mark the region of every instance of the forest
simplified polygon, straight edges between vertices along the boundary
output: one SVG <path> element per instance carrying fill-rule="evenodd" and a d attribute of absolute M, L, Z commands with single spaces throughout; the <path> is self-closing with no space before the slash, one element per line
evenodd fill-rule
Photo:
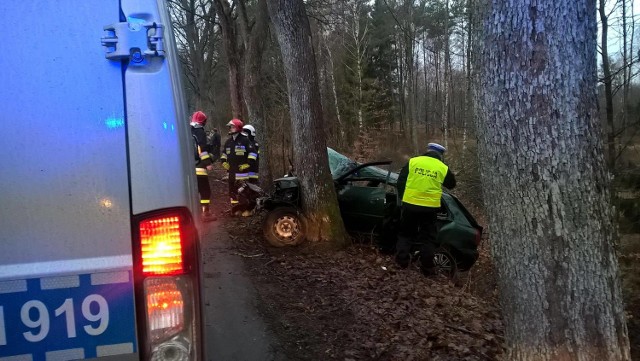
<path fill-rule="evenodd" d="M 630 360 L 629 343 L 638 348 L 640 307 L 640 132 L 639 34 L 635 33 L 638 8 L 630 0 L 565 1 L 409 0 L 169 0 L 190 111 L 203 110 L 209 117 L 208 128 L 218 127 L 225 134 L 224 124 L 235 117 L 255 126 L 261 146 L 261 185 L 266 189 L 293 164 L 301 175 L 303 188 L 327 181 L 327 174 L 312 168 L 326 160 L 326 145 L 360 162 L 389 159 L 395 172 L 412 156 L 424 152 L 427 142 L 437 142 L 447 147 L 446 160 L 460 181 L 455 193 L 482 214 L 500 289 L 509 360 Z M 328 199 L 336 195 L 321 185 L 308 196 L 307 213 L 311 221 L 336 214 Z M 343 232 L 335 223 L 326 227 L 319 225 L 316 240 L 344 245 Z M 545 320 L 535 327 L 526 324 L 541 317 Z"/>

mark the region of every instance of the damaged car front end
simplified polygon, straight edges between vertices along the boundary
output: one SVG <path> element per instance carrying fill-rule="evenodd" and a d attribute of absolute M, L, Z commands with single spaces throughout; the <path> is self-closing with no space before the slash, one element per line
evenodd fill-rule
<path fill-rule="evenodd" d="M 328 147 L 329 164 L 336 190 L 340 211 L 346 228 L 353 236 L 373 239 L 382 251 L 390 253 L 394 251 L 401 213 L 401 203 L 397 189 L 398 173 L 379 167 L 391 165 L 391 161 L 381 161 L 359 164 Z M 442 197 L 442 206 L 438 214 L 438 231 L 437 241 L 439 245 L 434 261 L 441 272 L 452 276 L 458 271 L 468 270 L 478 258 L 478 248 L 483 230 L 457 197 L 444 190 Z M 265 238 L 271 245 L 279 247 L 297 245 L 305 240 L 306 221 L 301 209 L 300 184 L 296 176 L 288 176 L 274 180 L 274 190 L 270 196 L 260 200 L 260 207 L 268 211 L 263 224 L 263 233 Z"/>

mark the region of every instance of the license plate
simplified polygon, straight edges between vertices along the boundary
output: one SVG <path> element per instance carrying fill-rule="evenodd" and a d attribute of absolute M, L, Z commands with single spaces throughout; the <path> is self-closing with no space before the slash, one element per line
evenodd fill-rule
<path fill-rule="evenodd" d="M 81 359 L 123 354 L 136 352 L 135 319 L 132 275 L 130 270 L 111 272 L 9 281 L 0 281 L 0 361 L 9 360 L 56 361 Z"/>

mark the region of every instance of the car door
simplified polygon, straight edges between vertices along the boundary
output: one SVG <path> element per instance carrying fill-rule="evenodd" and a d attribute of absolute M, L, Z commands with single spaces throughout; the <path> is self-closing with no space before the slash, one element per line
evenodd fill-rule
<path fill-rule="evenodd" d="M 379 232 L 385 218 L 388 213 L 387 206 L 387 189 L 388 175 L 378 175 L 372 176 L 370 172 L 367 172 L 367 168 L 377 165 L 387 165 L 391 162 L 376 162 L 363 164 L 343 175 L 336 180 L 339 205 L 344 222 L 347 229 L 352 232 L 375 233 Z"/>

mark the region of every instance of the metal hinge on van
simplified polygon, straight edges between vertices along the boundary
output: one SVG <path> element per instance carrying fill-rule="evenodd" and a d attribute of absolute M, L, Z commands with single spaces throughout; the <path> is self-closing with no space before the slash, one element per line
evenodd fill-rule
<path fill-rule="evenodd" d="M 106 49 L 106 58 L 112 60 L 129 59 L 134 62 L 142 62 L 145 57 L 164 57 L 163 32 L 164 25 L 153 22 L 140 22 L 131 21 L 127 22 L 120 22 L 105 26 L 104 29 L 107 33 L 107 36 L 101 38 L 102 44 Z"/>

